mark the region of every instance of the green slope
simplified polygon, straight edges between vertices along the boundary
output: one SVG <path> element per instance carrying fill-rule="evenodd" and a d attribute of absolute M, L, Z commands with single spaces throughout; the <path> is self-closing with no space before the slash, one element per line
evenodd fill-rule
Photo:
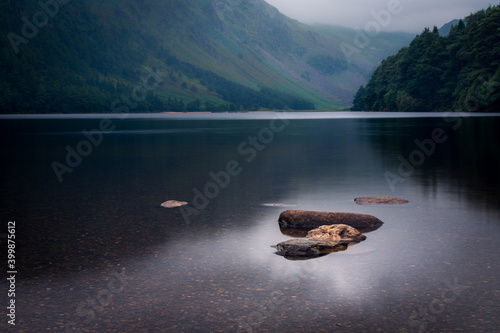
<path fill-rule="evenodd" d="M 338 109 L 349 105 L 358 86 L 364 84 L 382 55 L 369 48 L 349 63 L 340 47 L 341 41 L 352 39 L 347 29 L 310 27 L 288 18 L 262 0 L 175 0 L 69 1 L 63 5 L 48 0 L 45 10 L 36 0 L 21 0 L 0 3 L 0 113 L 53 112 L 80 112 L 198 110 L 317 109 Z M 394 41 L 374 41 L 374 45 L 383 45 L 384 49 L 404 46 L 404 36 Z M 146 99 L 134 95 L 143 88 L 147 79 L 152 80 Z M 27 22 L 40 24 L 31 36 Z M 123 97 L 136 97 L 131 103 Z"/>

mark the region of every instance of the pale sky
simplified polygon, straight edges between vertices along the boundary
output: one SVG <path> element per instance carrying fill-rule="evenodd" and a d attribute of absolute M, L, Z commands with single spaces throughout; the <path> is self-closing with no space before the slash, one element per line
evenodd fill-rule
<path fill-rule="evenodd" d="M 500 0 L 368 0 L 264 0 L 277 8 L 284 14 L 305 23 L 318 23 L 338 25 L 347 27 L 364 29 L 378 20 L 384 31 L 402 31 L 419 33 L 426 27 L 441 26 L 456 18 L 463 18 L 490 5 L 497 5 Z M 382 15 L 387 13 L 391 15 Z"/>

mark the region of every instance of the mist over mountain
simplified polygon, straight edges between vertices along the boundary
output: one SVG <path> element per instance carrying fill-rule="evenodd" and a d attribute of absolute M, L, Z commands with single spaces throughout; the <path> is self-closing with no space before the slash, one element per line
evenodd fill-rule
<path fill-rule="evenodd" d="M 0 61 L 0 113 L 7 113 L 200 111 L 225 111 L 275 109 L 337 109 L 349 106 L 358 87 L 366 82 L 381 60 L 407 44 L 413 36 L 406 34 L 382 34 L 372 37 L 362 45 L 356 44 L 356 31 L 338 27 L 308 26 L 286 17 L 263 0 L 134 0 L 112 1 L 92 0 L 81 2 L 66 0 L 20 0 L 0 3 Z"/>

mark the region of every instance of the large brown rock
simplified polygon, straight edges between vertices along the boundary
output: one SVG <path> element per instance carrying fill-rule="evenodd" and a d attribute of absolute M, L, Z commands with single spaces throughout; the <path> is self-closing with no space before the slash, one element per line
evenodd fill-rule
<path fill-rule="evenodd" d="M 357 243 L 366 239 L 366 236 L 356 229 L 350 226 L 343 224 L 335 224 L 333 225 L 324 225 L 310 231 L 308 233 L 306 237 L 311 240 L 315 241 L 332 242 L 340 242 Z"/>
<path fill-rule="evenodd" d="M 355 203 L 359 205 L 391 205 L 404 204 L 409 202 L 410 201 L 404 199 L 386 196 L 380 196 L 378 197 L 359 197 L 354 199 Z"/>
<path fill-rule="evenodd" d="M 281 213 L 278 221 L 281 226 L 287 228 L 295 228 L 305 230 L 311 230 L 319 227 L 323 225 L 344 224 L 357 229 L 363 233 L 373 231 L 379 228 L 383 223 L 381 220 L 371 215 L 355 213 L 335 212 L 306 211 L 304 210 L 286 210 Z"/>
<path fill-rule="evenodd" d="M 277 252 L 275 253 L 292 260 L 314 258 L 329 254 L 334 252 L 343 251 L 347 249 L 348 245 L 347 243 L 339 242 L 328 242 L 318 241 L 307 239 L 292 239 L 276 244 Z"/>

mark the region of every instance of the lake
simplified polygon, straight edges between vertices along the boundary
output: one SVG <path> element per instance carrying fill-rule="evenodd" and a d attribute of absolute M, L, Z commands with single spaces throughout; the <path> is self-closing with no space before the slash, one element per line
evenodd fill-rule
<path fill-rule="evenodd" d="M 1 182 L 1 241 L 5 245 L 8 221 L 15 221 L 15 296 L 7 298 L 8 282 L 2 281 L 2 306 L 15 299 L 15 329 L 21 332 L 497 332 L 500 307 L 500 115 L 359 113 L 313 113 L 202 114 L 1 116 L 0 121 L 2 165 Z M 281 233 L 276 220 L 285 208 L 373 214 L 385 223 L 380 229 L 366 234 L 367 239 L 342 251 L 309 260 L 290 260 L 275 254 L 274 244 L 292 238 Z M 406 198 L 410 203 L 396 206 L 359 206 L 353 201 L 358 196 L 388 196 Z M 190 202 L 184 209 L 160 207 L 167 199 Z M 7 327 L 8 318 L 4 315 L 0 327 Z"/>

